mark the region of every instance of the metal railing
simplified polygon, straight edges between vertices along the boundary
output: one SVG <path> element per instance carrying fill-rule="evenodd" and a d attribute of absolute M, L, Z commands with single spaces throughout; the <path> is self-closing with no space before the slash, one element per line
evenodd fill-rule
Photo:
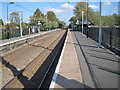
<path fill-rule="evenodd" d="M 108 27 L 102 27 L 102 44 L 105 48 L 109 49 L 115 53 L 116 54 L 120 56 L 120 27 L 116 27 L 112 28 Z M 88 37 L 96 41 L 97 42 L 98 42 L 99 34 L 99 27 L 89 27 L 88 30 Z M 83 33 L 87 36 L 87 27 L 84 27 Z"/>
<path fill-rule="evenodd" d="M 2 39 L 1 37 L 2 40 L 7 39 L 14 38 L 15 37 L 19 37 L 20 35 L 20 30 L 19 29 L 15 29 L 5 30 L 3 28 L 2 33 Z M 29 28 L 24 28 L 22 32 L 23 35 L 28 35 L 29 33 Z M 30 28 L 30 34 L 37 33 L 38 33 L 37 29 L 36 28 L 34 32 L 33 33 L 32 28 Z"/>
<path fill-rule="evenodd" d="M 0 32 L 1 38 L 0 36 L 0 40 L 3 40 L 12 38 L 16 37 L 20 37 L 20 29 L 12 29 L 8 30 L 2 29 Z M 57 29 L 58 28 L 52 28 L 48 30 L 48 28 L 41 29 L 37 28 L 23 28 L 22 35 L 24 36 L 25 35 L 37 33 L 41 31 L 41 32 L 46 31 Z"/>

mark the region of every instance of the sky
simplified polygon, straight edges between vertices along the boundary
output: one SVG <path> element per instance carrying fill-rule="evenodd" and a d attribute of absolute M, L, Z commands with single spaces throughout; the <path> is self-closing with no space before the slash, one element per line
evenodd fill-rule
<path fill-rule="evenodd" d="M 53 11 L 59 19 L 65 21 L 68 25 L 69 23 L 69 21 L 70 17 L 74 15 L 74 7 L 76 6 L 76 2 L 50 2 L 52 1 L 46 2 L 34 2 L 36 1 L 38 0 L 34 0 L 34 1 L 33 3 L 32 0 L 28 0 L 32 2 L 14 2 L 16 3 L 14 4 L 9 4 L 9 13 L 15 11 L 15 12 L 20 11 L 22 10 L 23 12 L 23 18 L 24 20 L 22 21 L 27 22 L 29 22 L 29 17 L 33 15 L 33 14 L 37 7 L 38 8 L 39 8 L 42 13 L 46 14 L 47 11 Z M 102 2 L 102 15 L 112 15 L 113 13 L 117 13 L 118 15 L 118 2 L 112 2 L 106 1 L 108 2 Z M 4 22 L 5 23 L 6 23 L 7 15 L 7 6 L 8 2 L 0 2 L 1 6 L 2 5 L 1 9 L 2 8 L 2 10 L 0 9 L 0 18 L 2 18 Z M 89 7 L 90 7 L 95 11 L 99 11 L 99 2 L 89 2 Z M 23 8 L 19 7 L 15 5 L 16 4 L 21 6 L 25 8 Z M 21 0 L 23 1 L 25 0 Z"/>

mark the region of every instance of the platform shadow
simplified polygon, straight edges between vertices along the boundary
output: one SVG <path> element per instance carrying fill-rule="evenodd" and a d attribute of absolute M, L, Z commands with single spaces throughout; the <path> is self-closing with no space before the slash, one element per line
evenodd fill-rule
<path fill-rule="evenodd" d="M 105 51 L 99 51 L 101 50 L 97 51 L 99 50 L 88 49 L 91 51 L 100 53 L 104 53 L 110 55 L 113 53 L 107 52 L 107 50 Z"/>
<path fill-rule="evenodd" d="M 73 79 L 69 79 L 59 74 L 55 74 L 57 75 L 57 80 L 55 82 L 55 80 L 53 81 L 57 84 L 58 88 L 65 88 L 67 90 L 75 89 L 76 90 L 76 89 L 79 90 L 85 90 L 85 88 L 88 88 L 93 89 L 83 83 L 77 81 Z"/>
<path fill-rule="evenodd" d="M 120 62 L 119 58 L 118 60 L 106 58 L 104 56 L 100 56 L 99 54 L 99 56 L 95 55 L 89 55 L 92 57 L 102 59 L 106 61 L 110 61 L 120 63 Z"/>
<path fill-rule="evenodd" d="M 5 60 L 4 59 L 3 57 L 0 57 L 2 61 L 2 65 L 5 65 L 5 67 L 9 68 L 12 72 L 14 75 L 15 76 L 20 72 L 15 68 L 17 67 L 15 67 Z"/>
<path fill-rule="evenodd" d="M 96 64 L 90 63 L 89 64 L 97 67 L 98 69 L 106 71 L 112 73 L 119 75 L 120 75 L 120 71 L 112 70 L 106 67 L 101 66 Z"/>
<path fill-rule="evenodd" d="M 3 66 L 5 63 L 5 67 L 10 69 L 14 76 L 16 76 L 20 75 L 21 76 L 16 78 L 21 82 L 21 84 L 25 87 L 30 87 L 28 88 L 35 87 L 36 87 L 29 79 L 28 81 L 28 77 L 23 75 L 23 74 L 20 74 L 21 73 L 22 71 L 23 70 L 18 71 L 20 70 L 16 70 L 18 69 L 13 65 L 9 63 L 5 60 L 3 59 L 5 58 L 1 57 Z M 8 87 L 3 86 L 3 89 L 5 87 L 6 88 Z M 7 83 L 8 84 L 10 81 Z M 3 77 L 4 79 L 4 76 Z M 13 86 L 13 88 L 14 88 L 14 87 Z"/>

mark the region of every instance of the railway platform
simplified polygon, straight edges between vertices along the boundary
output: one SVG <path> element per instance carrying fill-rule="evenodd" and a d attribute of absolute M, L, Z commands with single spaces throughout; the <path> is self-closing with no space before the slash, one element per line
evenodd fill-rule
<path fill-rule="evenodd" d="M 54 74 L 50 87 L 51 88 L 83 88 L 84 86 L 82 78 L 82 74 L 80 68 L 80 63 L 79 65 L 77 54 L 74 46 L 74 42 L 72 37 L 72 33 L 68 30 L 68 34 L 63 48 L 62 53 L 60 57 L 59 61 Z"/>
<path fill-rule="evenodd" d="M 49 88 L 54 88 L 52 89 L 61 88 L 77 88 L 75 89 L 82 88 L 119 88 L 119 84 L 118 86 L 120 73 L 119 69 L 120 57 L 116 55 L 109 50 L 105 48 L 102 45 L 102 48 L 98 48 L 98 43 L 91 39 L 86 37 L 85 35 L 78 31 L 72 31 L 68 30 L 68 34 L 63 48 L 62 53 L 61 55 L 56 69 Z"/>
<path fill-rule="evenodd" d="M 73 36 L 76 49 L 77 53 L 77 57 L 78 55 L 81 66 L 83 77 L 84 82 L 88 87 L 97 88 L 113 88 L 117 90 L 118 90 L 119 86 L 120 76 L 120 67 L 119 69 L 120 61 L 120 57 L 114 53 L 110 51 L 110 50 L 103 47 L 103 46 L 100 48 L 98 48 L 98 43 L 91 39 L 92 38 L 87 38 L 85 35 L 78 31 L 72 31 Z M 80 56 L 80 52 L 81 50 L 84 57 L 86 64 L 88 68 L 88 71 L 85 66 L 86 65 L 84 65 L 82 60 L 80 58 L 81 58 Z M 87 77 L 89 76 L 90 78 Z"/>
<path fill-rule="evenodd" d="M 21 37 L 17 37 L 4 40 L 0 40 L 0 46 L 6 45 L 7 44 L 12 43 L 23 40 L 29 38 L 33 38 L 40 35 L 44 35 L 48 33 L 56 31 L 56 28 L 55 30 L 51 30 L 46 32 L 42 32 L 33 34 L 27 35 Z M 58 30 L 58 29 L 57 28 L 57 30 Z"/>

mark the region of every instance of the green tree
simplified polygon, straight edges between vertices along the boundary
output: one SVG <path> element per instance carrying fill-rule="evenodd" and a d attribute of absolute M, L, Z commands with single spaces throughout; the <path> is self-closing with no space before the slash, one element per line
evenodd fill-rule
<path fill-rule="evenodd" d="M 38 18 L 42 16 L 44 16 L 44 14 L 39 10 L 41 9 L 37 8 L 36 11 L 35 11 L 33 16 L 36 18 Z"/>
<path fill-rule="evenodd" d="M 38 27 L 42 29 L 45 27 L 45 22 L 46 24 L 45 19 L 46 21 L 44 14 L 40 11 L 41 10 L 37 8 L 33 15 L 32 17 L 31 15 L 31 19 L 29 24 L 30 26 L 34 26 Z M 38 26 L 38 22 L 39 20 L 41 24 L 39 25 Z"/>
<path fill-rule="evenodd" d="M 74 25 L 75 23 L 76 25 L 77 20 L 76 16 L 72 16 L 69 21 L 71 22 L 72 20 Z"/>
<path fill-rule="evenodd" d="M 94 23 L 96 25 L 98 25 L 99 19 L 99 13 L 94 11 L 92 8 L 88 7 L 88 13 L 87 10 L 87 3 L 85 2 L 78 2 L 76 6 L 75 7 L 74 13 L 76 17 L 78 20 L 82 20 L 82 11 L 84 11 L 84 20 L 87 20 L 87 13 L 88 15 L 88 21 L 90 21 Z"/>
<path fill-rule="evenodd" d="M 57 19 L 55 13 L 52 11 L 48 11 L 47 14 L 47 18 L 51 21 L 56 21 Z"/>
<path fill-rule="evenodd" d="M 66 25 L 67 24 L 63 21 L 59 21 L 58 26 L 59 24 L 59 28 L 65 27 Z"/>
<path fill-rule="evenodd" d="M 115 18 L 111 15 L 112 16 L 108 16 L 108 20 L 109 19 L 107 23 L 109 25 L 107 26 L 114 27 L 116 23 Z"/>
<path fill-rule="evenodd" d="M 24 22 L 22 22 L 22 27 L 24 28 L 28 28 L 28 23 Z"/>
<path fill-rule="evenodd" d="M 110 16 L 102 16 L 102 25 L 105 26 L 113 27 L 114 26 L 117 24 L 116 20 L 113 15 L 108 15 Z"/>
<path fill-rule="evenodd" d="M 113 14 L 113 16 L 115 20 L 116 24 L 115 22 L 115 25 L 120 26 L 120 15 L 116 14 Z"/>
<path fill-rule="evenodd" d="M 62 23 L 62 26 L 66 25 L 62 22 L 64 21 L 60 22 L 59 20 L 56 16 L 54 12 L 50 11 L 49 10 L 45 16 L 38 8 L 37 8 L 33 15 L 32 17 L 31 15 L 31 19 L 29 24 L 30 26 L 34 26 L 38 27 L 43 30 L 44 28 L 44 30 L 50 28 L 56 28 L 60 26 Z M 40 21 L 40 25 L 38 25 L 38 21 Z"/>
<path fill-rule="evenodd" d="M 78 2 L 76 6 L 75 7 L 74 13 L 77 19 L 82 20 L 82 9 L 84 12 L 85 15 L 87 13 L 86 9 L 87 3 L 85 2 Z"/>
<path fill-rule="evenodd" d="M 14 23 L 12 24 L 16 25 L 20 23 L 19 14 L 18 12 L 11 12 L 10 15 L 10 23 Z"/>
<path fill-rule="evenodd" d="M 4 20 L 0 19 L 0 25 L 4 25 L 3 21 Z"/>
<path fill-rule="evenodd" d="M 59 21 L 59 20 L 56 16 L 54 12 L 50 11 L 47 12 L 47 17 L 49 21 L 50 19 L 50 23 L 49 23 L 51 28 L 55 28 L 60 27 L 61 28 L 65 26 L 66 25 L 64 21 Z"/>

